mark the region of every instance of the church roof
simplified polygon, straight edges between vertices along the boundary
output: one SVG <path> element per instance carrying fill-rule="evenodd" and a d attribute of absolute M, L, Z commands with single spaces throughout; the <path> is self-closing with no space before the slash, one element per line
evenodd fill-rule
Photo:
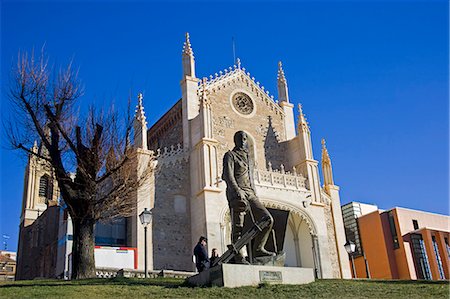
<path fill-rule="evenodd" d="M 213 92 L 217 89 L 220 89 L 228 80 L 234 80 L 239 77 L 253 86 L 255 93 L 274 108 L 279 113 L 284 115 L 284 111 L 274 99 L 274 96 L 270 94 L 268 90 L 251 76 L 251 74 L 242 66 L 239 58 L 237 58 L 236 64 L 215 74 L 208 77 L 204 77 L 200 82 L 199 80 L 198 93 L 202 87 L 202 83 L 209 90 Z M 182 105 L 181 106 L 182 99 L 180 99 L 164 114 L 148 129 L 147 134 L 149 142 L 151 143 L 153 138 L 156 138 L 173 126 L 175 120 L 181 117 L 181 113 Z M 187 46 L 185 44 L 184 49 L 185 50 Z"/>
<path fill-rule="evenodd" d="M 280 113 L 284 114 L 283 110 L 275 100 L 273 95 L 270 95 L 269 91 L 265 89 L 265 87 L 255 80 L 255 77 L 252 77 L 250 73 L 243 67 L 241 67 L 241 63 L 238 57 L 236 64 L 219 72 L 209 76 L 206 81 L 206 87 L 214 92 L 216 87 L 220 89 L 220 85 L 224 84 L 227 80 L 232 80 L 240 76 L 245 78 L 254 88 L 257 95 L 262 97 L 266 100 L 270 102 Z"/>
<path fill-rule="evenodd" d="M 172 126 L 174 122 L 174 120 L 181 118 L 182 100 L 183 99 L 180 99 L 165 113 L 148 129 L 147 133 L 147 137 L 150 144 L 152 141 L 152 139 L 158 136 Z"/>
<path fill-rule="evenodd" d="M 16 261 L 11 258 L 7 255 L 0 254 L 0 262 L 3 263 L 15 263 Z"/>

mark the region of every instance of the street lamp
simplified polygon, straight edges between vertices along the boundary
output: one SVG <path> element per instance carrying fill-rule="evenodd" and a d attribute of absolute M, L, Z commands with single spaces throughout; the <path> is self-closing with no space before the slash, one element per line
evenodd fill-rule
<path fill-rule="evenodd" d="M 354 254 L 356 247 L 356 245 L 351 241 L 347 241 L 344 245 L 345 249 L 350 256 L 351 256 L 353 272 L 354 276 L 354 278 L 357 278 L 356 273 L 355 267 L 353 254 Z"/>
<path fill-rule="evenodd" d="M 140 220 L 142 225 L 144 225 L 144 235 L 145 251 L 144 255 L 145 271 L 145 277 L 146 279 L 148 274 L 147 263 L 147 227 L 149 223 L 150 225 L 152 218 L 152 212 L 148 210 L 145 208 L 143 212 L 139 215 Z"/>

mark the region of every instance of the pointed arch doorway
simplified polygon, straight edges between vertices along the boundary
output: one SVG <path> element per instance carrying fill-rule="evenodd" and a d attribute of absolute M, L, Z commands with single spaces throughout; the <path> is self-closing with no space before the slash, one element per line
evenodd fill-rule
<path fill-rule="evenodd" d="M 276 209 L 289 213 L 287 221 L 282 249 L 286 253 L 285 267 L 296 267 L 313 268 L 317 279 L 322 277 L 321 262 L 319 252 L 319 245 L 315 227 L 310 217 L 303 211 L 289 207 L 284 206 L 280 208 L 280 206 L 266 201 L 262 201 L 267 208 Z M 221 241 L 222 253 L 227 250 L 226 244 L 230 244 L 231 236 L 231 224 L 228 209 L 224 209 L 221 216 Z"/>
<path fill-rule="evenodd" d="M 286 232 L 284 244 L 284 250 L 286 254 L 286 261 L 285 265 L 289 267 L 301 267 L 314 268 L 313 237 L 305 220 L 297 215 L 292 213 L 290 213 L 288 220 L 288 224 L 286 228 Z"/>

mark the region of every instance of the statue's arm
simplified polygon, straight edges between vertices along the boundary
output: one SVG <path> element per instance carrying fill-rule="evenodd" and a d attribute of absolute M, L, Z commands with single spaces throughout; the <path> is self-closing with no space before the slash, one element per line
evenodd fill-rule
<path fill-rule="evenodd" d="M 227 183 L 227 187 L 234 191 L 235 195 L 239 193 L 240 189 L 235 179 L 234 174 L 234 160 L 231 153 L 227 152 L 224 157 L 223 164 L 223 173 L 222 177 L 225 182 Z"/>

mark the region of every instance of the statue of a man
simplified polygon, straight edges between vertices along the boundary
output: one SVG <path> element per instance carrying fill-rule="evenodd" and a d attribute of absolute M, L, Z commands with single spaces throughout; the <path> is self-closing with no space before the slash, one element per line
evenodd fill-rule
<path fill-rule="evenodd" d="M 267 241 L 273 225 L 273 218 L 269 212 L 258 199 L 252 186 L 250 174 L 250 164 L 248 152 L 247 134 L 242 131 L 237 131 L 234 136 L 234 140 L 235 146 L 233 150 L 229 151 L 224 155 L 223 164 L 223 173 L 222 178 L 227 184 L 226 194 L 229 203 L 232 226 L 232 243 L 234 243 L 240 238 L 243 233 L 244 221 L 247 214 L 250 213 L 253 215 L 252 220 L 256 222 L 268 216 L 271 220 L 269 225 L 254 238 L 254 245 L 252 249 L 253 257 L 270 256 L 274 256 L 275 253 L 267 251 L 264 247 Z M 235 260 L 235 262 L 246 263 L 241 254 Z"/>

